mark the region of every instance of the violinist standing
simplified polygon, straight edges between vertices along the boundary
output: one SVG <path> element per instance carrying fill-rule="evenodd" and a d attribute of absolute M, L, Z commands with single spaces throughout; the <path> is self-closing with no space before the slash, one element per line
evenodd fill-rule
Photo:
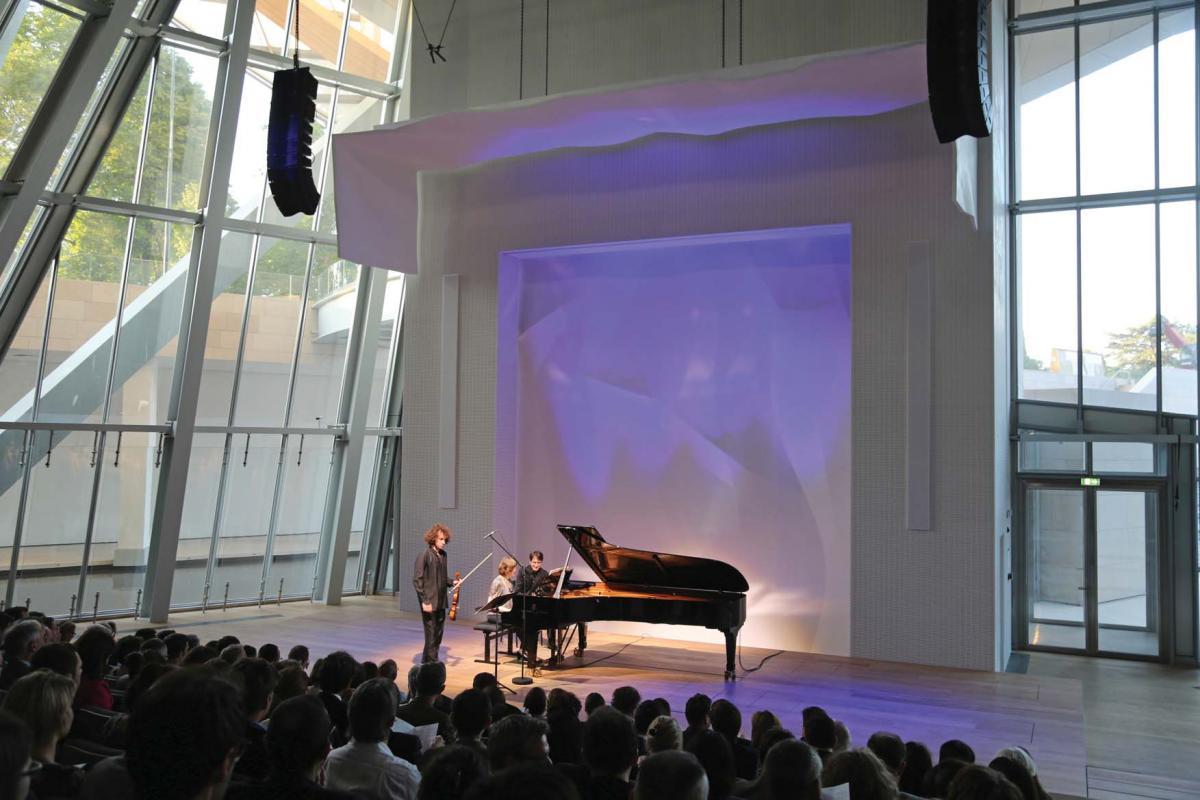
<path fill-rule="evenodd" d="M 445 547 L 451 536 L 451 531 L 445 524 L 437 523 L 425 532 L 424 537 L 427 546 L 417 558 L 414 567 L 413 585 L 421 606 L 424 635 L 423 663 L 438 661 L 447 607 L 447 591 L 457 588 L 459 582 L 449 580 L 447 571 Z"/>

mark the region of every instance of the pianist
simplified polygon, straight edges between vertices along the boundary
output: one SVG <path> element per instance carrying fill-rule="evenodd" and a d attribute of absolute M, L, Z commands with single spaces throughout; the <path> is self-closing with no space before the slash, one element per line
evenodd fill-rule
<path fill-rule="evenodd" d="M 499 563 L 497 576 L 493 580 L 490 586 L 487 600 L 490 601 L 499 596 L 512 593 L 514 589 L 514 580 L 517 574 L 518 566 L 517 561 L 511 557 L 505 557 Z M 500 612 L 512 611 L 512 599 L 502 604 L 489 614 L 489 621 L 499 621 Z M 495 619 L 491 619 L 494 615 Z"/>
<path fill-rule="evenodd" d="M 535 594 L 539 585 L 549 577 L 548 572 L 541 567 L 544 559 L 542 551 L 534 550 L 529 555 L 529 564 L 523 569 L 517 582 L 516 590 L 518 593 Z"/>

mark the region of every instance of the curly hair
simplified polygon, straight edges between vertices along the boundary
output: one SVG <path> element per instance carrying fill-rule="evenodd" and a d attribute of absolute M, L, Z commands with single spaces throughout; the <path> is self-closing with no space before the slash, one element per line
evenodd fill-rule
<path fill-rule="evenodd" d="M 426 544 L 430 546 L 434 545 L 437 536 L 439 532 L 444 534 L 447 542 L 451 541 L 452 535 L 449 527 L 442 523 L 435 523 L 425 532 L 423 537 Z"/>

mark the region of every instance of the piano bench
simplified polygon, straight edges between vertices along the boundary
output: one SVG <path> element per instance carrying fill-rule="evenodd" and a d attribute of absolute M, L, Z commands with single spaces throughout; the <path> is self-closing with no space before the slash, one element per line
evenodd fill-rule
<path fill-rule="evenodd" d="M 512 627 L 504 625 L 498 622 L 483 622 L 474 626 L 474 630 L 483 632 L 485 650 L 483 659 L 474 659 L 478 663 L 486 663 L 491 664 L 498 663 L 500 655 L 515 655 L 513 644 L 514 631 Z M 507 640 L 504 651 L 500 647 L 501 639 L 507 635 Z M 495 652 L 493 657 L 493 643 L 495 647 Z"/>

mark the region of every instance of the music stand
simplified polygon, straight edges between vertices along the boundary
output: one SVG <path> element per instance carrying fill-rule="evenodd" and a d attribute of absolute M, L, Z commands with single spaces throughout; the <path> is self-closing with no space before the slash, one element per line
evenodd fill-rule
<path fill-rule="evenodd" d="M 527 593 L 521 591 L 521 642 L 523 650 L 528 648 L 525 639 L 527 632 L 527 611 L 526 607 Z M 513 684 L 523 686 L 533 684 L 533 678 L 525 675 L 525 665 L 527 658 L 520 656 L 521 667 L 520 676 L 511 679 Z M 484 538 L 490 538 L 499 546 L 519 565 L 521 560 L 498 539 L 493 531 Z M 497 652 L 496 663 L 494 669 L 498 671 L 498 663 L 499 657 Z M 533 651 L 536 653 L 536 639 Z M 523 571 L 522 567 L 519 578 Z"/>

